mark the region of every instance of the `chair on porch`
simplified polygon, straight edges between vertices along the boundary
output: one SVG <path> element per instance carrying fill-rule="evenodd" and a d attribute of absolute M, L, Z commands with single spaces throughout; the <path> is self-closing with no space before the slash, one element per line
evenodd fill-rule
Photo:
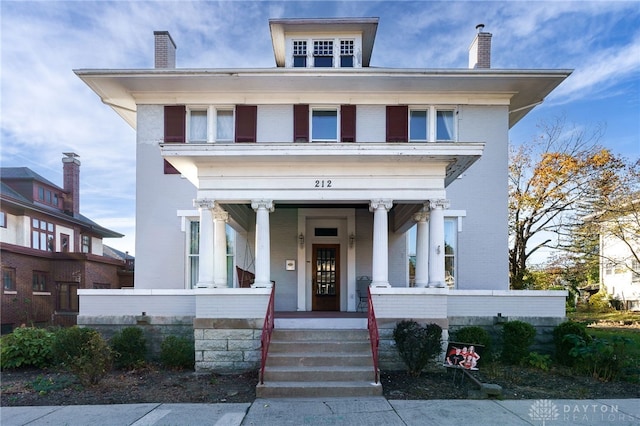
<path fill-rule="evenodd" d="M 254 284 L 255 280 L 255 274 L 249 271 L 247 271 L 237 266 L 236 265 L 236 269 L 238 277 L 238 284 L 239 288 L 251 288 L 252 284 Z M 275 285 L 275 281 L 271 280 L 272 285 Z"/>
<path fill-rule="evenodd" d="M 356 287 L 357 292 L 358 302 L 356 311 L 360 312 L 366 312 L 368 308 L 368 292 L 367 290 L 372 280 L 367 276 L 362 276 L 357 278 L 356 282 L 357 288 Z"/>

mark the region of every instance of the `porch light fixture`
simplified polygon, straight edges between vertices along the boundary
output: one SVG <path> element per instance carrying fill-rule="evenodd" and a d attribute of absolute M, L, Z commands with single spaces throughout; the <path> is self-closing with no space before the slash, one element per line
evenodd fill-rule
<path fill-rule="evenodd" d="M 305 239 L 304 234 L 302 233 L 300 233 L 298 237 L 298 242 L 299 240 L 300 247 L 304 247 Z"/>
<path fill-rule="evenodd" d="M 349 247 L 351 247 L 351 249 L 354 245 L 356 237 L 355 234 L 351 233 L 349 237 Z"/>

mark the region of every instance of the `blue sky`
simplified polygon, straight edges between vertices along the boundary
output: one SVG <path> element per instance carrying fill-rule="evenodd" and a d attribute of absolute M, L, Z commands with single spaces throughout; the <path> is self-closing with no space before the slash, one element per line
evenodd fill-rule
<path fill-rule="evenodd" d="M 135 131 L 105 105 L 71 70 L 85 68 L 93 69 L 153 68 L 153 30 L 168 30 L 177 44 L 177 67 L 187 68 L 275 67 L 267 19 L 305 17 L 379 17 L 380 21 L 370 66 L 412 68 L 467 68 L 468 48 L 476 32 L 475 25 L 483 22 L 486 31 L 492 33 L 492 69 L 574 69 L 574 74 L 510 131 L 511 143 L 525 143 L 535 137 L 540 120 L 562 116 L 581 128 L 603 123 L 607 130 L 601 143 L 617 154 L 633 159 L 640 157 L 640 1 L 443 1 L 303 1 L 270 2 L 266 1 L 187 2 L 153 1 L 20 1 L 2 0 L 0 37 L 1 61 L 1 152 L 1 166 L 26 166 L 62 186 L 62 152 L 74 151 L 81 156 L 81 212 L 102 225 L 126 235 L 122 238 L 104 241 L 115 248 L 134 253 L 135 223 Z"/>

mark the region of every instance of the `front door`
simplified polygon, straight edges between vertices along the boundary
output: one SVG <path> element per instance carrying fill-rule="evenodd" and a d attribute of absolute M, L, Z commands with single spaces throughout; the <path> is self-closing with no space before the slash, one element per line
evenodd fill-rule
<path fill-rule="evenodd" d="M 339 293 L 340 285 L 340 261 L 339 244 L 313 244 L 312 247 L 313 258 L 312 262 L 312 311 L 339 311 L 340 301 Z"/>

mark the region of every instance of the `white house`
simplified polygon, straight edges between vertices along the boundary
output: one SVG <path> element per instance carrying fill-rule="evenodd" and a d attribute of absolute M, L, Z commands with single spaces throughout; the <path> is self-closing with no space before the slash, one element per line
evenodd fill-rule
<path fill-rule="evenodd" d="M 369 284 L 382 339 L 399 318 L 438 322 L 446 331 L 453 325 L 494 321 L 494 317 L 563 318 L 566 292 L 509 291 L 507 205 L 508 131 L 572 73 L 568 70 L 501 70 L 490 68 L 491 35 L 480 26 L 470 47 L 469 69 L 395 69 L 370 66 L 378 18 L 343 19 L 274 19 L 269 21 L 276 67 L 263 69 L 176 69 L 176 45 L 168 32 L 155 32 L 156 65 L 154 69 L 75 70 L 76 74 L 107 104 L 136 130 L 136 262 L 135 289 L 115 291 L 81 291 L 81 320 L 88 325 L 133 323 L 194 324 L 197 369 L 252 367 L 259 363 L 259 338 L 273 283 L 276 327 L 286 327 L 285 315 L 313 317 L 306 326 L 330 328 L 328 316 L 345 317 L 361 308 L 358 283 Z M 243 270 L 256 275 L 250 288 L 244 288 Z M 243 349 L 231 344 L 244 337 L 254 343 Z M 233 330 L 231 339 L 211 330 Z M 366 327 L 365 319 L 354 318 L 355 327 Z M 415 252 L 415 274 L 408 257 Z M 409 247 L 414 229 L 416 248 Z M 318 310 L 336 313 L 319 317 Z"/>
<path fill-rule="evenodd" d="M 640 200 L 636 200 L 627 211 L 607 221 L 603 221 L 600 227 L 600 282 L 609 295 L 621 301 L 624 307 L 630 310 L 640 311 L 640 262 L 638 262 L 637 255 L 640 251 L 640 243 L 638 210 L 637 206 L 640 205 Z"/>

